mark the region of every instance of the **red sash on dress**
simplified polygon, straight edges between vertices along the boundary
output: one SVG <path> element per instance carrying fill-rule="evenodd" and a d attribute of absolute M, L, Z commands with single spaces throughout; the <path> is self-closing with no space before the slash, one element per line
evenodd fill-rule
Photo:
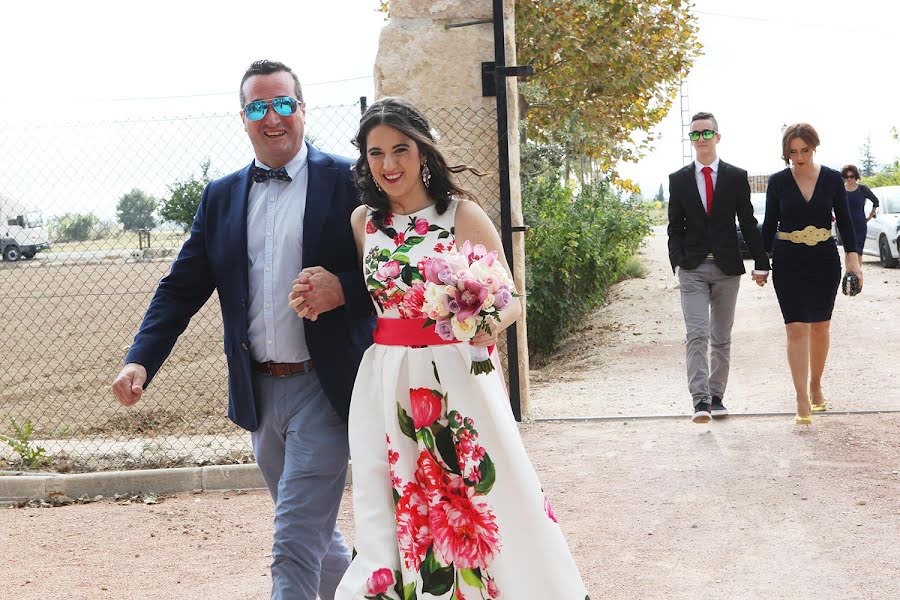
<path fill-rule="evenodd" d="M 421 318 L 417 319 L 411 318 L 380 318 L 376 319 L 376 325 L 373 335 L 374 343 L 382 345 L 416 347 L 462 343 L 458 340 L 445 340 L 436 333 L 434 325 L 425 326 L 427 319 Z M 493 354 L 495 346 L 491 344 L 488 348 L 489 354 Z"/>
<path fill-rule="evenodd" d="M 373 337 L 376 344 L 396 346 L 420 346 L 443 345 L 461 343 L 457 340 L 445 340 L 436 333 L 434 325 L 424 326 L 427 320 L 423 318 L 416 319 L 402 318 L 377 318 Z"/>

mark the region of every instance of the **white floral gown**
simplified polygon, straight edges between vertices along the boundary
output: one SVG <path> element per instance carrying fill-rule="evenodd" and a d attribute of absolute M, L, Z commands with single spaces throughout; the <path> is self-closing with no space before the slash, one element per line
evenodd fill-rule
<path fill-rule="evenodd" d="M 365 353 L 354 387 L 349 422 L 355 526 L 355 556 L 335 595 L 338 600 L 426 600 L 437 599 L 584 600 L 588 594 L 550 505 L 524 449 L 499 371 L 480 375 L 470 375 L 471 356 L 469 344 L 417 346 L 412 339 L 408 346 L 376 343 Z M 375 229 L 369 214 L 366 231 L 364 274 L 381 319 L 421 319 L 424 261 L 448 251 L 455 242 L 453 232 L 456 199 L 442 216 L 432 206 L 410 215 L 389 215 L 385 223 L 392 236 Z"/>

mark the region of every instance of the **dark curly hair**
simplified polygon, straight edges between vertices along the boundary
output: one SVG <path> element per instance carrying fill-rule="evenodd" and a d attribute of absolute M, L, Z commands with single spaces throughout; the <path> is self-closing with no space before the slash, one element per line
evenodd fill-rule
<path fill-rule="evenodd" d="M 353 142 L 361 153 L 354 168 L 361 201 L 373 211 L 372 221 L 377 228 L 390 236 L 383 222 L 390 211 L 390 205 L 387 195 L 377 188 L 369 168 L 367 158 L 367 135 L 376 127 L 383 124 L 392 127 L 415 141 L 419 152 L 425 159 L 431 175 L 427 193 L 435 202 L 438 215 L 446 211 L 453 196 L 460 196 L 476 202 L 475 196 L 470 192 L 456 185 L 451 179 L 451 174 L 469 171 L 480 177 L 486 174 L 468 165 L 448 166 L 444 157 L 438 149 L 429 124 L 423 113 L 405 99 L 397 97 L 385 97 L 371 105 L 361 117 L 360 125 Z"/>

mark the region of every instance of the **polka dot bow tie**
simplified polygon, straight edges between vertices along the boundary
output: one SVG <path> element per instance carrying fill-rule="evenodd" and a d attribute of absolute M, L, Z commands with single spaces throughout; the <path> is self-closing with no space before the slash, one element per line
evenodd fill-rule
<path fill-rule="evenodd" d="M 251 174 L 255 182 L 259 183 L 271 179 L 275 179 L 289 182 L 293 180 L 288 174 L 285 167 L 283 167 L 276 169 L 265 169 L 260 167 L 254 166 L 251 171 Z"/>

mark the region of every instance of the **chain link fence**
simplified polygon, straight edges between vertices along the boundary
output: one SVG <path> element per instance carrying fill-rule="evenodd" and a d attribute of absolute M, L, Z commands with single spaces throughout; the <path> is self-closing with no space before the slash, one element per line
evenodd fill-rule
<path fill-rule="evenodd" d="M 52 470 L 71 471 L 243 462 L 252 460 L 248 434 L 227 420 L 227 387 L 220 312 L 215 294 L 193 319 L 142 401 L 128 410 L 118 404 L 109 389 L 158 283 L 166 273 L 186 236 L 181 227 L 159 220 L 144 231 L 124 230 L 120 202 L 126 194 L 159 202 L 172 199 L 175 190 L 203 184 L 204 166 L 212 179 L 247 166 L 253 151 L 237 114 L 104 122 L 85 122 L 39 127 L 0 127 L 0 234 L 5 258 L 0 265 L 0 433 L 32 450 L 43 448 Z M 491 173 L 483 179 L 467 173 L 459 182 L 477 194 L 488 212 L 499 225 L 498 177 L 496 171 L 496 120 L 492 111 L 461 108 L 431 111 L 428 115 L 451 164 L 462 162 Z M 323 151 L 356 157 L 351 141 L 361 116 L 358 104 L 307 109 L 306 137 Z M 19 468 L 23 463 L 13 444 L 0 438 L 0 468 Z M 34 431 L 15 432 L 13 421 L 23 428 L 29 422 Z M 42 461 L 32 456 L 31 468 Z"/>

